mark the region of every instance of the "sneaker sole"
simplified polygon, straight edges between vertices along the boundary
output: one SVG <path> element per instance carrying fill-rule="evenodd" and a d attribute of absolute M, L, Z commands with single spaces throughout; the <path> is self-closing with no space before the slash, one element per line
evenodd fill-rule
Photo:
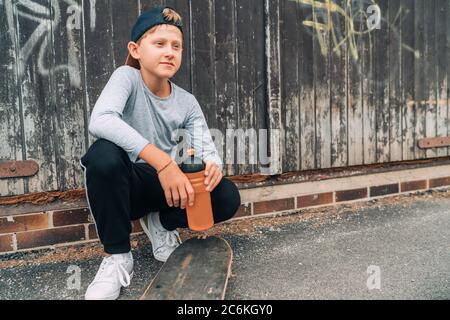
<path fill-rule="evenodd" d="M 90 299 L 85 296 L 85 300 L 117 300 L 117 299 L 120 295 L 122 287 L 122 285 L 120 289 L 112 295 L 100 298 L 90 298 Z M 130 275 L 130 281 L 131 281 L 134 275 L 134 271 L 132 271 L 132 273 Z"/>

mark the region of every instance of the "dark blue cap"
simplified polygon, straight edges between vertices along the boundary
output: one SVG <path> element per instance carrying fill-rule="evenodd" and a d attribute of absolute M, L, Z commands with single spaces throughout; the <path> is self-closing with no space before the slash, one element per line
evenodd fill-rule
<path fill-rule="evenodd" d="M 142 13 L 138 18 L 135 24 L 132 29 L 131 36 L 131 41 L 136 42 L 145 34 L 148 30 L 157 25 L 166 24 L 173 25 L 179 28 L 181 32 L 183 32 L 182 27 L 182 23 L 181 19 L 177 21 L 170 21 L 166 20 L 163 14 L 164 9 L 169 9 L 175 11 L 175 10 L 169 7 L 165 6 L 158 6 Z"/>

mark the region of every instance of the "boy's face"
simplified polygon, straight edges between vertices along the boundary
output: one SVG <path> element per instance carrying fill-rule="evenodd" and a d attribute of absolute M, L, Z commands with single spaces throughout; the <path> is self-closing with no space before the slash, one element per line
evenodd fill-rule
<path fill-rule="evenodd" d="M 182 49 L 182 33 L 177 27 L 170 25 L 164 24 L 156 27 L 154 31 L 146 35 L 140 40 L 139 44 L 130 43 L 129 48 L 130 52 L 135 59 L 139 60 L 141 68 L 142 69 L 158 78 L 165 79 L 173 77 L 179 69 L 181 65 Z"/>

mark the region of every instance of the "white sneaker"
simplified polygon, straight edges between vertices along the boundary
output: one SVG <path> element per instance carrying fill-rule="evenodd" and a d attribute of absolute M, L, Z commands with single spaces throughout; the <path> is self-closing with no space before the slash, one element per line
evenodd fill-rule
<path fill-rule="evenodd" d="M 114 300 L 118 298 L 120 294 L 121 287 L 128 287 L 133 276 L 133 258 L 131 252 L 124 254 L 115 254 L 104 258 L 94 280 L 89 286 L 85 294 L 85 300 Z"/>
<path fill-rule="evenodd" d="M 182 242 L 177 231 L 169 231 L 164 228 L 161 224 L 159 218 L 159 212 L 151 212 L 146 216 L 147 220 L 147 224 L 144 220 L 144 218 L 140 218 L 140 223 L 144 232 L 146 233 L 150 240 L 152 244 L 153 253 L 155 258 L 156 259 L 162 262 L 166 262 L 168 258 L 172 253 Z"/>

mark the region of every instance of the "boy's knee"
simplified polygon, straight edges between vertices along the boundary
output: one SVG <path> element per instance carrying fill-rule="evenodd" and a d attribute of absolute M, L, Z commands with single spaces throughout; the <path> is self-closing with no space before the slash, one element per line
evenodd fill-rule
<path fill-rule="evenodd" d="M 119 147 L 115 144 L 107 140 L 103 139 L 98 139 L 100 140 L 95 141 L 88 150 L 86 154 L 82 157 L 81 162 L 86 168 L 89 168 L 88 173 L 91 174 L 103 176 L 110 176 L 115 173 L 119 172 L 124 169 L 124 150 Z"/>
<path fill-rule="evenodd" d="M 222 178 L 221 184 L 223 184 L 222 188 L 218 190 L 220 193 L 219 197 L 220 199 L 221 205 L 224 209 L 224 213 L 223 220 L 227 220 L 232 218 L 238 210 L 241 204 L 241 199 L 239 191 L 236 185 L 232 182 L 226 178 Z"/>

